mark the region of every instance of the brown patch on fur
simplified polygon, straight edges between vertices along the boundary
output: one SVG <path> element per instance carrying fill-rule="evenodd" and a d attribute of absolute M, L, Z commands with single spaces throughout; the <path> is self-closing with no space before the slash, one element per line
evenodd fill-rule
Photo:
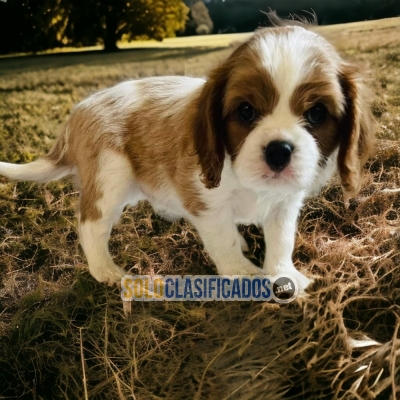
<path fill-rule="evenodd" d="M 66 159 L 68 147 L 68 142 L 69 134 L 68 123 L 64 125 L 62 129 L 58 139 L 54 144 L 50 151 L 46 154 L 45 158 L 51 161 L 55 165 L 60 166 L 69 165 Z"/>
<path fill-rule="evenodd" d="M 341 133 L 341 141 L 338 158 L 338 164 L 345 200 L 347 202 L 351 198 L 357 195 L 359 191 L 361 183 L 360 181 L 361 171 L 372 150 L 374 134 L 374 120 L 370 108 L 369 103 L 365 97 L 364 88 L 357 70 L 354 66 L 345 64 L 342 67 L 339 78 L 345 99 L 345 112 L 344 116 L 340 122 L 339 128 Z"/>
<path fill-rule="evenodd" d="M 251 44 L 255 39 L 251 39 L 237 48 L 226 61 L 212 72 L 201 93 L 197 100 L 194 108 L 198 110 L 194 115 L 193 128 L 195 135 L 195 147 L 202 170 L 202 181 L 207 188 L 213 188 L 219 186 L 225 155 L 225 149 L 231 156 L 233 160 L 236 156 L 251 129 L 251 125 L 243 123 L 236 112 L 241 103 L 248 102 L 255 108 L 259 116 L 264 116 L 270 114 L 278 102 L 279 94 L 269 73 L 262 67 L 257 52 L 253 50 Z"/>
<path fill-rule="evenodd" d="M 258 58 L 254 58 L 252 63 L 242 68 L 236 68 L 228 83 L 225 98 L 223 111 L 226 118 L 226 133 L 225 144 L 228 152 L 234 161 L 245 139 L 254 127 L 254 124 L 258 118 L 267 116 L 272 113 L 279 100 L 279 94 L 270 74 L 266 69 L 254 62 Z M 254 122 L 250 124 L 241 120 L 238 111 L 240 105 L 247 101 L 256 111 L 256 118 Z"/>
<path fill-rule="evenodd" d="M 88 220 L 93 221 L 102 218 L 101 211 L 97 208 L 96 203 L 103 195 L 100 190 L 96 182 L 98 171 L 98 157 L 101 150 L 103 148 L 104 142 L 95 143 L 94 139 L 99 132 L 105 129 L 93 110 L 78 107 L 71 116 L 65 131 L 64 137 L 60 142 L 65 142 L 63 151 L 64 155 L 60 162 L 70 165 L 76 165 L 78 172 L 78 180 L 80 190 L 79 213 L 80 222 L 83 223 Z"/>
<path fill-rule="evenodd" d="M 318 145 L 320 151 L 324 158 L 325 159 L 329 157 L 332 153 L 338 146 L 339 142 L 339 134 L 338 121 L 329 114 L 326 119 L 322 124 L 308 127 L 308 130 L 315 139 Z"/>
<path fill-rule="evenodd" d="M 338 119 L 340 115 L 340 104 L 337 99 L 341 97 L 341 93 L 336 90 L 328 78 L 324 79 L 323 72 L 313 73 L 313 80 L 308 81 L 300 84 L 294 92 L 290 100 L 290 106 L 294 114 L 301 117 L 313 106 L 317 103 L 322 103 L 327 109 L 327 118 L 321 124 L 315 125 L 310 125 L 307 129 L 317 142 L 321 154 L 326 158 L 330 156 L 334 150 L 338 147 L 340 138 Z"/>
<path fill-rule="evenodd" d="M 194 135 L 194 143 L 195 149 L 202 172 L 202 182 L 206 188 L 211 189 L 219 186 L 222 172 L 225 155 L 224 136 L 226 135 L 225 127 L 222 118 L 222 104 L 226 85 L 229 75 L 228 62 L 227 62 L 213 72 L 205 84 L 200 94 L 193 106 L 193 120 L 191 129 Z"/>
<path fill-rule="evenodd" d="M 303 83 L 298 86 L 294 92 L 290 100 L 290 106 L 294 114 L 301 116 L 314 105 L 317 103 L 323 103 L 327 108 L 330 114 L 335 117 L 340 117 L 340 104 L 338 100 L 338 96 L 342 97 L 340 92 L 335 89 L 328 78 L 324 79 L 323 74 L 318 74 L 320 80 L 316 81 L 312 80 Z M 316 79 L 315 74 L 313 79 Z"/>
<path fill-rule="evenodd" d="M 234 161 L 238 154 L 246 138 L 254 128 L 254 124 L 245 123 L 244 124 L 236 114 L 237 113 L 232 113 L 227 116 L 226 123 L 227 139 L 226 143 L 228 153 L 231 155 L 231 160 Z"/>
<path fill-rule="evenodd" d="M 102 214 L 96 205 L 96 202 L 102 198 L 103 194 L 96 183 L 96 178 L 98 173 L 97 162 L 97 158 L 91 157 L 91 160 L 88 159 L 84 162 L 79 164 L 79 175 L 80 197 L 79 207 L 80 213 L 79 217 L 81 224 L 88 220 L 89 221 L 94 221 L 102 218 Z"/>
<path fill-rule="evenodd" d="M 104 121 L 99 114 L 99 110 L 78 106 L 73 112 L 70 118 L 64 127 L 61 136 L 50 151 L 45 157 L 49 159 L 56 165 L 69 165 L 74 166 L 78 169 L 77 184 L 80 190 L 79 213 L 80 222 L 83 223 L 88 220 L 96 220 L 102 217 L 101 212 L 96 205 L 97 201 L 102 198 L 103 194 L 98 186 L 96 181 L 98 173 L 98 158 L 101 150 L 105 148 L 117 150 L 107 134 L 99 135 L 106 130 Z M 106 103 L 100 106 L 107 107 L 111 105 Z"/>
<path fill-rule="evenodd" d="M 196 216 L 207 208 L 199 193 L 194 181 L 198 173 L 198 160 L 194 153 L 194 148 L 191 127 L 188 117 L 192 113 L 188 109 L 187 99 L 183 97 L 176 100 L 176 104 L 172 105 L 170 101 L 154 103 L 151 99 L 142 106 L 147 111 L 133 111 L 127 119 L 125 127 L 127 134 L 127 138 L 124 150 L 128 156 L 136 179 L 142 191 L 151 199 L 153 192 L 163 190 L 164 186 L 168 187 L 172 186 L 177 193 L 187 211 Z M 183 110 L 179 113 L 170 113 L 171 108 Z"/>

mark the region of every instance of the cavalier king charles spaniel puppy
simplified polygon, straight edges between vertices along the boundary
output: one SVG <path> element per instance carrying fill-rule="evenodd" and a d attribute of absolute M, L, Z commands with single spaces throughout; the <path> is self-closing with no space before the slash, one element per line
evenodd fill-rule
<path fill-rule="evenodd" d="M 262 28 L 235 50 L 227 60 L 213 70 L 207 79 L 173 76 L 148 78 L 121 83 L 92 95 L 75 107 L 58 140 L 47 155 L 25 166 L 0 162 L 0 174 L 12 179 L 45 182 L 71 175 L 75 176 L 80 188 L 79 237 L 92 275 L 99 281 L 111 284 L 119 280 L 126 272 L 114 263 L 108 248 L 110 232 L 126 205 L 148 199 L 156 213 L 172 221 L 184 217 L 194 225 L 219 273 L 224 275 L 287 274 L 295 278 L 301 292 L 312 281 L 295 268 L 292 259 L 298 214 L 307 195 L 317 193 L 338 169 L 345 201 L 358 194 L 360 186 L 361 171 L 370 150 L 373 128 L 373 121 L 362 81 L 356 67 L 344 61 L 327 41 L 317 34 L 298 25 Z M 255 266 L 242 254 L 249 249 L 236 224 L 253 224 L 261 227 L 265 235 L 266 255 L 262 269 Z"/>

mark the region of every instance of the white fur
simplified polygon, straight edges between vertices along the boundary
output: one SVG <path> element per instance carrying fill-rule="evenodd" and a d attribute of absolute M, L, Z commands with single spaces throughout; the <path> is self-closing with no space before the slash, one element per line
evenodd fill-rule
<path fill-rule="evenodd" d="M 65 176 L 72 174 L 74 170 L 73 167 L 66 166 L 64 167 L 58 167 L 48 160 L 43 158 L 42 158 L 28 164 L 15 164 L 3 162 L 0 162 L 0 175 L 1 175 L 13 180 L 28 181 L 33 181 L 41 183 L 60 179 Z"/>

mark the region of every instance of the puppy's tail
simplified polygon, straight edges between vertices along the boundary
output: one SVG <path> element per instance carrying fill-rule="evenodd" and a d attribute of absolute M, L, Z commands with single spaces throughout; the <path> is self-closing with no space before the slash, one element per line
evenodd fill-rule
<path fill-rule="evenodd" d="M 15 164 L 3 162 L 0 162 L 0 175 L 13 180 L 24 181 L 32 181 L 40 183 L 44 183 L 59 179 L 73 173 L 73 167 L 67 162 L 68 138 L 68 129 L 65 129 L 53 147 L 47 155 L 33 162 L 25 164 Z"/>

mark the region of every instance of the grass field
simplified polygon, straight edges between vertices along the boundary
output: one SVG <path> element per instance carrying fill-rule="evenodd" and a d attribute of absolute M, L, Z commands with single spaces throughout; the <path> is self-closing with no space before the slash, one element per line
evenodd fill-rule
<path fill-rule="evenodd" d="M 400 19 L 386 20 L 316 28 L 332 41 L 346 58 L 359 63 L 372 89 L 374 114 L 377 120 L 377 142 L 375 154 L 366 167 L 363 189 L 347 210 L 343 206 L 339 182 L 334 179 L 321 195 L 308 201 L 300 217 L 294 259 L 298 268 L 316 277 L 307 302 L 285 305 L 249 303 L 134 303 L 129 318 L 124 316 L 118 289 L 98 284 L 89 274 L 78 242 L 74 214 L 78 196 L 69 180 L 40 186 L 28 183 L 16 183 L 0 178 L 0 398 L 55 399 L 198 399 L 396 399 L 400 398 L 400 162 Z M 223 36 L 170 40 L 163 44 L 138 44 L 117 54 L 104 54 L 95 51 L 0 58 L 0 160 L 23 163 L 43 155 L 51 146 L 74 104 L 93 92 L 126 79 L 157 75 L 178 74 L 201 76 L 229 54 L 231 44 L 247 35 Z M 193 228 L 185 222 L 170 223 L 155 215 L 146 203 L 126 211 L 112 233 L 111 251 L 118 263 L 133 273 L 184 274 L 211 274 L 214 269 Z M 240 228 L 251 247 L 253 261 L 259 263 L 264 253 L 262 234 L 253 226 Z"/>

